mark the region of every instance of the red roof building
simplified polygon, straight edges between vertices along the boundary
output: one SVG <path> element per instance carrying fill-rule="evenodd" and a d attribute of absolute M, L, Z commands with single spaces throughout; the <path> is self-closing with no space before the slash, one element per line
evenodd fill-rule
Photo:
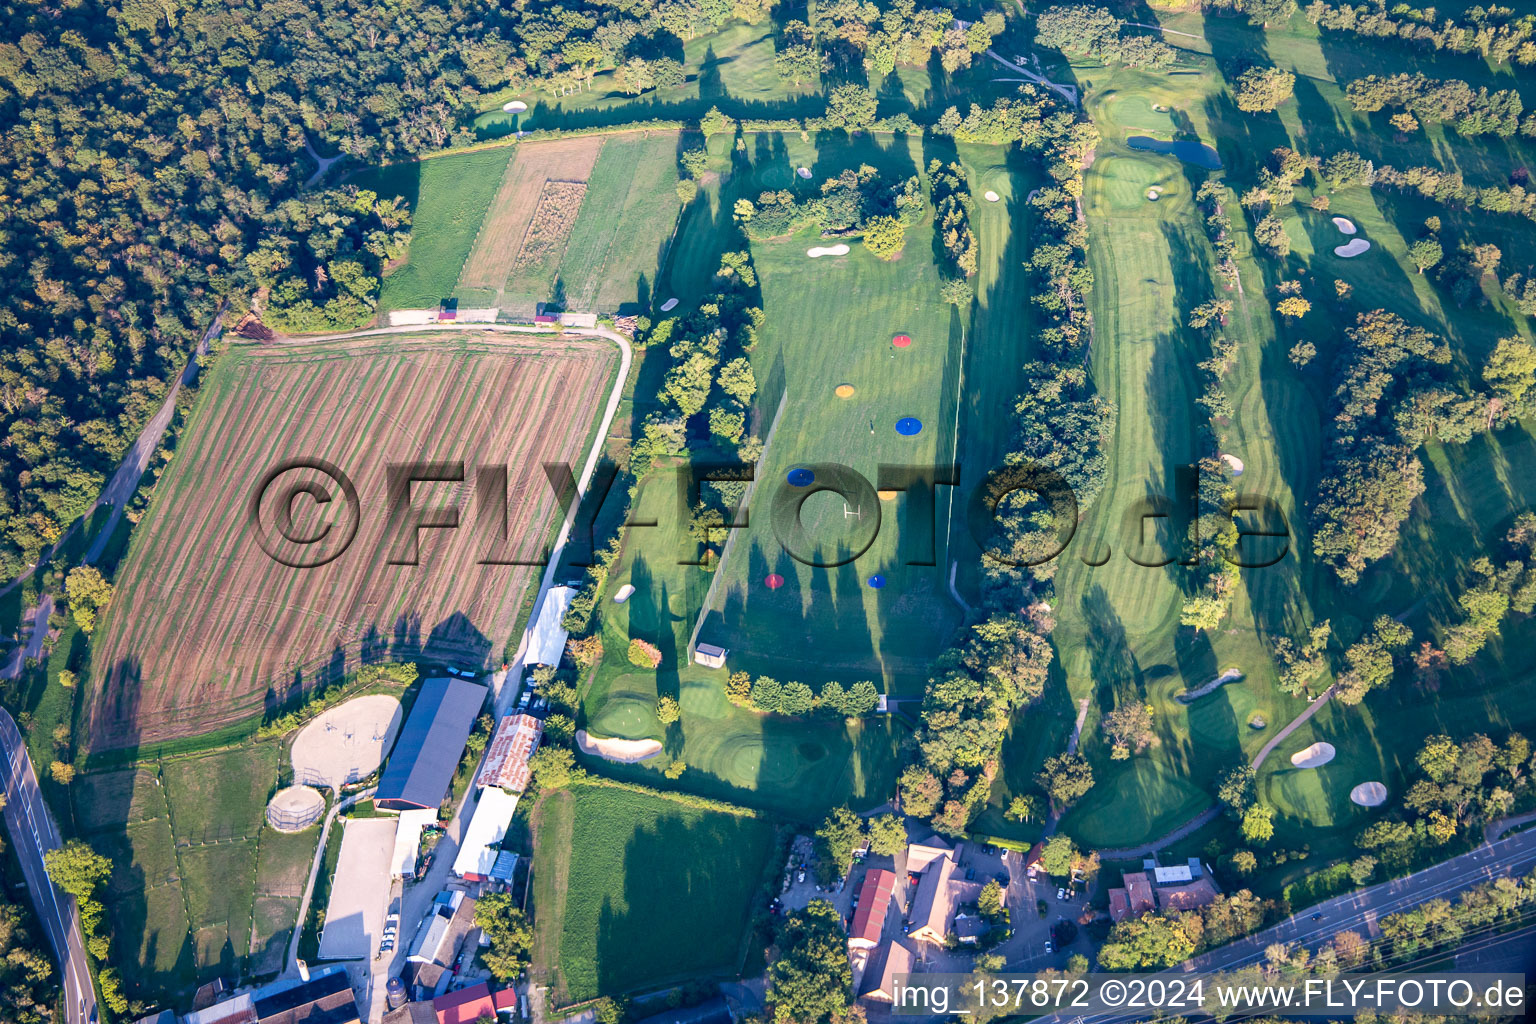
<path fill-rule="evenodd" d="M 533 715 L 515 714 L 504 716 L 490 743 L 478 780 L 479 787 L 496 786 L 515 792 L 524 792 L 531 778 L 529 760 L 542 735 L 543 721 Z"/>
<path fill-rule="evenodd" d="M 869 949 L 879 945 L 890 903 L 894 897 L 896 877 L 893 872 L 883 869 L 874 869 L 866 873 L 858 894 L 859 904 L 854 914 L 848 942 L 851 949 Z"/>
<path fill-rule="evenodd" d="M 512 1012 L 516 1010 L 517 1002 L 516 991 L 509 986 L 494 992 L 493 999 L 495 1009 L 499 1012 Z"/>
<path fill-rule="evenodd" d="M 475 986 L 447 993 L 434 999 L 432 1005 L 439 1024 L 472 1024 L 484 1016 L 494 1018 L 496 1008 L 487 983 L 482 983 Z"/>

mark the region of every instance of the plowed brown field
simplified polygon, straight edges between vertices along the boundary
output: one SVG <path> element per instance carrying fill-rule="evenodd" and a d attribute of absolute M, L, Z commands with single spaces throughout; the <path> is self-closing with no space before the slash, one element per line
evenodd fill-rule
<path fill-rule="evenodd" d="M 616 355 L 605 342 L 525 340 L 489 333 L 386 338 L 272 348 L 236 347 L 219 358 L 145 521 L 137 528 L 111 604 L 97 630 L 88 713 L 90 750 L 114 749 L 204 733 L 259 715 L 266 707 L 367 661 L 428 656 L 466 667 L 498 663 L 537 566 L 481 565 L 491 551 L 478 521 L 476 470 L 490 465 L 508 467 L 507 544 L 492 557 L 537 561 L 552 538 L 557 509 L 541 463 L 581 463 L 585 441 L 604 399 Z M 415 483 L 410 496 L 413 508 L 458 507 L 459 528 L 420 530 L 418 565 L 389 564 L 401 535 L 390 532 L 386 466 L 420 461 L 463 462 L 463 482 Z M 246 506 L 268 472 L 297 458 L 325 460 L 345 473 L 359 497 L 354 515 L 339 487 L 312 470 L 289 470 L 276 478 L 258 517 L 274 550 L 291 562 L 329 552 L 355 523 L 355 536 L 333 560 L 314 568 L 289 568 L 264 551 Z M 321 484 L 329 502 L 284 491 L 298 481 Z M 329 525 L 323 542 L 305 547 L 281 538 L 316 536 Z M 281 527 L 282 505 L 291 512 L 292 524 Z"/>

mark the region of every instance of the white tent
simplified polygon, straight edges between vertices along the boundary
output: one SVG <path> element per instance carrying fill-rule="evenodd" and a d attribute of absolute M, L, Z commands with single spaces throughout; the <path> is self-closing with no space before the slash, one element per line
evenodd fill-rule
<path fill-rule="evenodd" d="M 511 823 L 520 796 L 495 787 L 488 787 L 480 792 L 479 801 L 465 833 L 462 845 L 453 865 L 453 874 L 469 879 L 483 879 L 488 878 L 497 858 L 499 847 Z"/>
<path fill-rule="evenodd" d="M 561 586 L 548 589 L 530 634 L 530 642 L 525 664 L 557 666 L 565 648 L 567 632 L 561 624 L 577 593 L 576 588 Z"/>

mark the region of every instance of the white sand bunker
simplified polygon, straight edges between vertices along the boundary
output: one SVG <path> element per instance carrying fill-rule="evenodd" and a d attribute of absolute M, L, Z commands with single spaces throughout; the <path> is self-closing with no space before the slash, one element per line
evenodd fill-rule
<path fill-rule="evenodd" d="M 1223 453 L 1220 456 L 1221 461 L 1226 464 L 1234 477 L 1240 476 L 1244 473 L 1245 465 L 1241 459 L 1231 454 Z"/>
<path fill-rule="evenodd" d="M 828 247 L 813 247 L 807 250 L 807 256 L 814 259 L 824 256 L 840 256 L 848 254 L 850 250 L 848 244 L 839 244 Z"/>
<path fill-rule="evenodd" d="M 663 748 L 661 742 L 653 739 L 635 740 L 590 737 L 585 730 L 577 730 L 575 737 L 579 749 L 584 753 L 623 763 L 633 763 L 648 759 L 660 753 Z"/>
<path fill-rule="evenodd" d="M 1356 226 L 1347 218 L 1339 217 L 1333 217 L 1332 222 L 1337 229 L 1342 233 L 1346 235 L 1352 235 L 1356 234 L 1357 230 Z"/>
<path fill-rule="evenodd" d="M 1382 805 L 1387 800 L 1388 792 L 1383 783 L 1376 781 L 1369 781 L 1355 786 L 1350 793 L 1350 800 L 1357 805 L 1365 807 L 1374 807 Z"/>
<path fill-rule="evenodd" d="M 1162 187 L 1154 186 L 1147 189 L 1145 195 L 1149 201 L 1156 201 L 1160 199 L 1162 194 Z"/>
<path fill-rule="evenodd" d="M 277 792 L 268 804 L 266 811 L 266 820 L 271 827 L 280 832 L 291 833 L 302 831 L 319 821 L 325 810 L 325 799 L 319 792 L 306 786 L 291 786 Z"/>
<path fill-rule="evenodd" d="M 659 309 L 663 312 L 667 312 L 675 308 L 679 303 L 679 299 L 673 296 L 663 303 Z"/>
<path fill-rule="evenodd" d="M 504 104 L 502 109 L 504 112 L 515 113 L 525 112 L 528 108 L 526 102 L 514 100 Z"/>
<path fill-rule="evenodd" d="M 401 705 L 395 697 L 379 694 L 355 698 L 328 710 L 302 729 L 294 740 L 291 752 L 295 781 L 309 786 L 336 787 L 367 777 L 379 768 L 396 737 L 402 718 Z"/>
<path fill-rule="evenodd" d="M 614 597 L 615 603 L 625 603 L 634 592 L 636 588 L 631 584 L 624 584 L 616 593 Z"/>
<path fill-rule="evenodd" d="M 809 179 L 812 177 L 812 173 L 810 169 L 802 166 L 797 168 L 796 172 L 799 177 L 803 179 Z"/>
<path fill-rule="evenodd" d="M 1351 258 L 1359 255 L 1371 249 L 1371 242 L 1362 239 L 1356 238 L 1347 243 L 1335 248 L 1334 252 L 1338 256 L 1344 258 Z"/>
<path fill-rule="evenodd" d="M 986 201 L 994 203 L 999 201 L 1000 197 L 998 193 L 989 189 L 983 194 Z"/>
<path fill-rule="evenodd" d="M 1159 112 L 1167 112 L 1169 109 L 1167 105 L 1159 103 L 1153 103 L 1151 106 L 1152 110 Z"/>
<path fill-rule="evenodd" d="M 1326 742 L 1317 742 L 1291 755 L 1291 762 L 1295 767 L 1304 768 L 1315 768 L 1326 764 L 1334 759 L 1336 752 L 1334 747 Z"/>

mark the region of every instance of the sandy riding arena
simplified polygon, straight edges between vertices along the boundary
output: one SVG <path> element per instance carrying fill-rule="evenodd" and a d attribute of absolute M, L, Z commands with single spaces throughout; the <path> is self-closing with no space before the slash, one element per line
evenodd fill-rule
<path fill-rule="evenodd" d="M 1324 742 L 1317 742 L 1291 755 L 1290 759 L 1293 766 L 1300 768 L 1316 768 L 1331 762 L 1337 753 L 1332 744 Z"/>
<path fill-rule="evenodd" d="M 317 791 L 306 786 L 298 785 L 288 787 L 277 792 L 269 803 L 266 810 L 266 821 L 277 831 L 290 834 L 300 832 L 318 822 L 325 811 L 326 799 Z"/>
<path fill-rule="evenodd" d="M 307 786 L 336 787 L 367 777 L 381 765 L 397 734 L 402 718 L 401 705 L 395 697 L 379 694 L 358 697 L 328 710 L 304 727 L 294 740 L 291 752 L 295 780 Z"/>
<path fill-rule="evenodd" d="M 578 747 L 584 753 L 620 763 L 633 763 L 645 760 L 655 756 L 662 752 L 662 744 L 655 739 L 637 740 L 627 740 L 615 738 L 602 738 L 590 737 L 585 730 L 578 730 L 575 736 Z"/>

